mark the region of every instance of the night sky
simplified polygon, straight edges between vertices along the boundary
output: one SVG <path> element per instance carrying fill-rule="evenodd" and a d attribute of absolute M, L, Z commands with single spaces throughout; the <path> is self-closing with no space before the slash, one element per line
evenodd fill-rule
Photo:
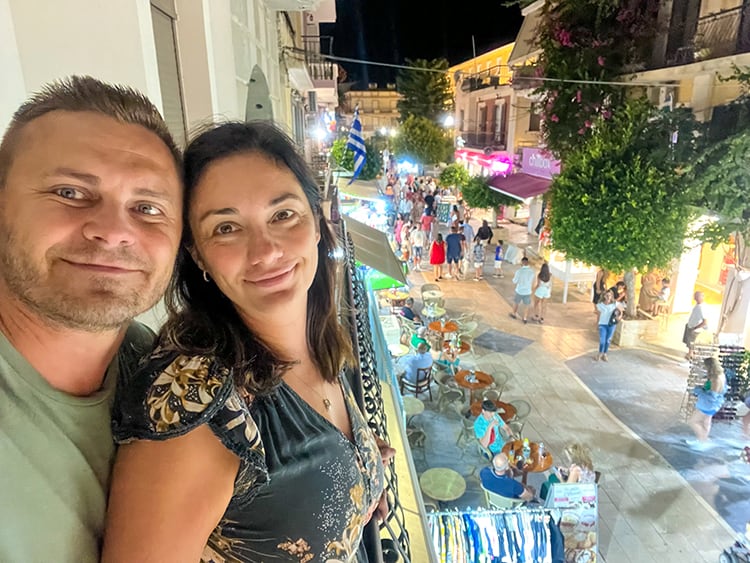
<path fill-rule="evenodd" d="M 403 64 L 405 59 L 445 57 L 453 65 L 472 57 L 472 34 L 474 35 L 477 55 L 514 40 L 522 21 L 520 10 L 517 6 L 503 7 L 503 0 L 337 0 L 337 23 L 321 26 L 321 35 L 334 35 L 334 55 L 390 63 Z M 347 81 L 358 81 L 362 87 L 369 82 L 378 82 L 382 87 L 388 82 L 395 82 L 396 69 L 339 62 L 348 72 Z"/>

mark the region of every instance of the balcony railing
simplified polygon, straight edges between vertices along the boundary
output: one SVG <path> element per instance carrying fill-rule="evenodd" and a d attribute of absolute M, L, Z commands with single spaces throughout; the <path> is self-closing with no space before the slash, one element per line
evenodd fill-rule
<path fill-rule="evenodd" d="M 305 63 L 311 78 L 314 81 L 331 81 L 336 79 L 335 66 L 333 62 L 323 56 L 332 54 L 333 36 L 302 36 L 304 51 Z"/>
<path fill-rule="evenodd" d="M 508 78 L 501 76 L 501 66 L 495 66 L 481 72 L 465 76 L 460 82 L 459 86 L 462 92 L 472 92 L 481 89 L 509 84 Z"/>
<path fill-rule="evenodd" d="M 745 5 L 711 14 L 698 19 L 695 31 L 686 43 L 667 55 L 667 66 L 679 65 L 743 53 L 750 52 L 750 3 L 745 2 Z M 679 33 L 679 30 L 671 30 L 669 34 Z"/>
<path fill-rule="evenodd" d="M 465 143 L 466 147 L 483 149 L 487 147 L 491 147 L 495 150 L 505 150 L 506 139 L 504 132 L 482 131 L 460 131 L 459 133 Z"/>

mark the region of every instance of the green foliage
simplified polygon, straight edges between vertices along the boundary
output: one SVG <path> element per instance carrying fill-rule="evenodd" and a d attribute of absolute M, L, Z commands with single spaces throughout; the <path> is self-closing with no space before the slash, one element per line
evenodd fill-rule
<path fill-rule="evenodd" d="M 486 182 L 486 178 L 479 176 L 475 176 L 470 178 L 462 190 L 462 196 L 464 201 L 472 208 L 496 208 L 501 205 L 512 206 L 517 206 L 520 202 L 515 199 L 500 193 L 490 188 Z"/>
<path fill-rule="evenodd" d="M 543 8 L 536 41 L 542 51 L 538 63 L 538 73 L 547 78 L 584 81 L 580 83 L 545 81 L 536 91 L 542 98 L 540 105 L 543 115 L 542 129 L 548 148 L 557 156 L 565 155 L 583 143 L 592 135 L 592 127 L 599 118 L 609 119 L 613 110 L 622 104 L 627 93 L 624 88 L 600 83 L 608 81 L 619 81 L 621 76 L 649 56 L 651 41 L 655 34 L 659 2 L 655 0 L 575 0 L 577 1 L 547 2 Z"/>
<path fill-rule="evenodd" d="M 368 138 L 365 142 L 367 152 L 365 164 L 358 179 L 365 180 L 371 180 L 377 177 L 381 173 L 383 165 L 382 157 L 380 152 Z M 347 137 L 341 137 L 332 143 L 331 153 L 334 163 L 337 167 L 353 172 L 354 168 L 354 155 L 352 151 L 346 148 L 347 141 Z"/>
<path fill-rule="evenodd" d="M 420 59 L 414 60 L 406 59 L 406 66 L 429 70 L 400 70 L 397 76 L 397 91 L 404 97 L 396 103 L 403 122 L 412 116 L 425 118 L 435 122 L 439 121 L 444 114 L 453 110 L 453 98 L 450 81 L 447 71 L 450 63 L 445 59 L 438 59 L 430 60 Z"/>
<path fill-rule="evenodd" d="M 409 157 L 423 164 L 432 164 L 448 160 L 452 150 L 452 142 L 446 131 L 434 122 L 424 117 L 410 116 L 405 120 L 393 142 L 395 155 Z"/>
<path fill-rule="evenodd" d="M 718 215 L 718 220 L 702 227 L 696 236 L 715 245 L 727 240 L 732 233 L 740 232 L 745 240 L 750 240 L 750 131 L 745 130 L 725 140 L 712 146 L 701 155 L 689 169 L 688 178 L 694 191 L 699 194 L 698 205 Z"/>
<path fill-rule="evenodd" d="M 627 271 L 665 267 L 682 252 L 688 225 L 695 214 L 689 204 L 693 196 L 673 167 L 678 164 L 675 157 L 665 160 L 663 145 L 668 145 L 669 137 L 661 138 L 654 132 L 667 127 L 647 104 L 637 100 L 628 102 L 611 120 L 599 119 L 594 133 L 587 142 L 569 155 L 561 173 L 553 182 L 551 190 L 551 212 L 550 221 L 553 247 L 565 252 L 569 258 L 601 266 L 612 271 Z M 673 154 L 687 154 L 688 150 L 674 150 Z"/>
<path fill-rule="evenodd" d="M 461 164 L 454 163 L 449 165 L 440 173 L 439 180 L 441 185 L 455 187 L 461 189 L 468 184 L 470 177 L 467 169 Z"/>

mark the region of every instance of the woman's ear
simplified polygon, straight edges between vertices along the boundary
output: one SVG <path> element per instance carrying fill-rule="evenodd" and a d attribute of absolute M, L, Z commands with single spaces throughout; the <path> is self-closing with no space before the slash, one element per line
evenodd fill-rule
<path fill-rule="evenodd" d="M 206 270 L 205 265 L 199 255 L 194 245 L 189 245 L 187 249 L 191 257 L 196 264 L 200 270 L 204 271 Z"/>

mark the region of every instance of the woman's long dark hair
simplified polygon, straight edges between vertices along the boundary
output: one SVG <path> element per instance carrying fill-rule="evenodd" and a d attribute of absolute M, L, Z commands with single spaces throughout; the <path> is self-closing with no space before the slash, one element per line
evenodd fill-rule
<path fill-rule="evenodd" d="M 541 267 L 538 276 L 539 280 L 546 283 L 550 281 L 551 275 L 548 263 L 544 262 Z"/>
<path fill-rule="evenodd" d="M 288 136 L 269 122 L 230 122 L 212 126 L 189 143 L 184 156 L 185 185 L 184 230 L 174 274 L 165 297 L 169 317 L 160 334 L 160 344 L 188 355 L 212 355 L 222 366 L 232 370 L 237 384 L 253 394 L 267 394 L 279 384 L 282 374 L 296 362 L 296 358 L 283 358 L 246 327 L 234 306 L 213 281 L 205 282 L 202 272 L 189 253 L 194 241 L 189 222 L 189 211 L 197 185 L 209 167 L 219 160 L 240 154 L 257 154 L 292 172 L 299 182 L 318 222 L 320 237 L 318 245 L 318 266 L 307 297 L 307 343 L 312 359 L 326 381 L 334 381 L 346 361 L 352 358 L 351 343 L 339 323 L 335 298 L 340 273 L 332 257 L 337 241 L 321 211 L 321 196 L 315 179 Z"/>

